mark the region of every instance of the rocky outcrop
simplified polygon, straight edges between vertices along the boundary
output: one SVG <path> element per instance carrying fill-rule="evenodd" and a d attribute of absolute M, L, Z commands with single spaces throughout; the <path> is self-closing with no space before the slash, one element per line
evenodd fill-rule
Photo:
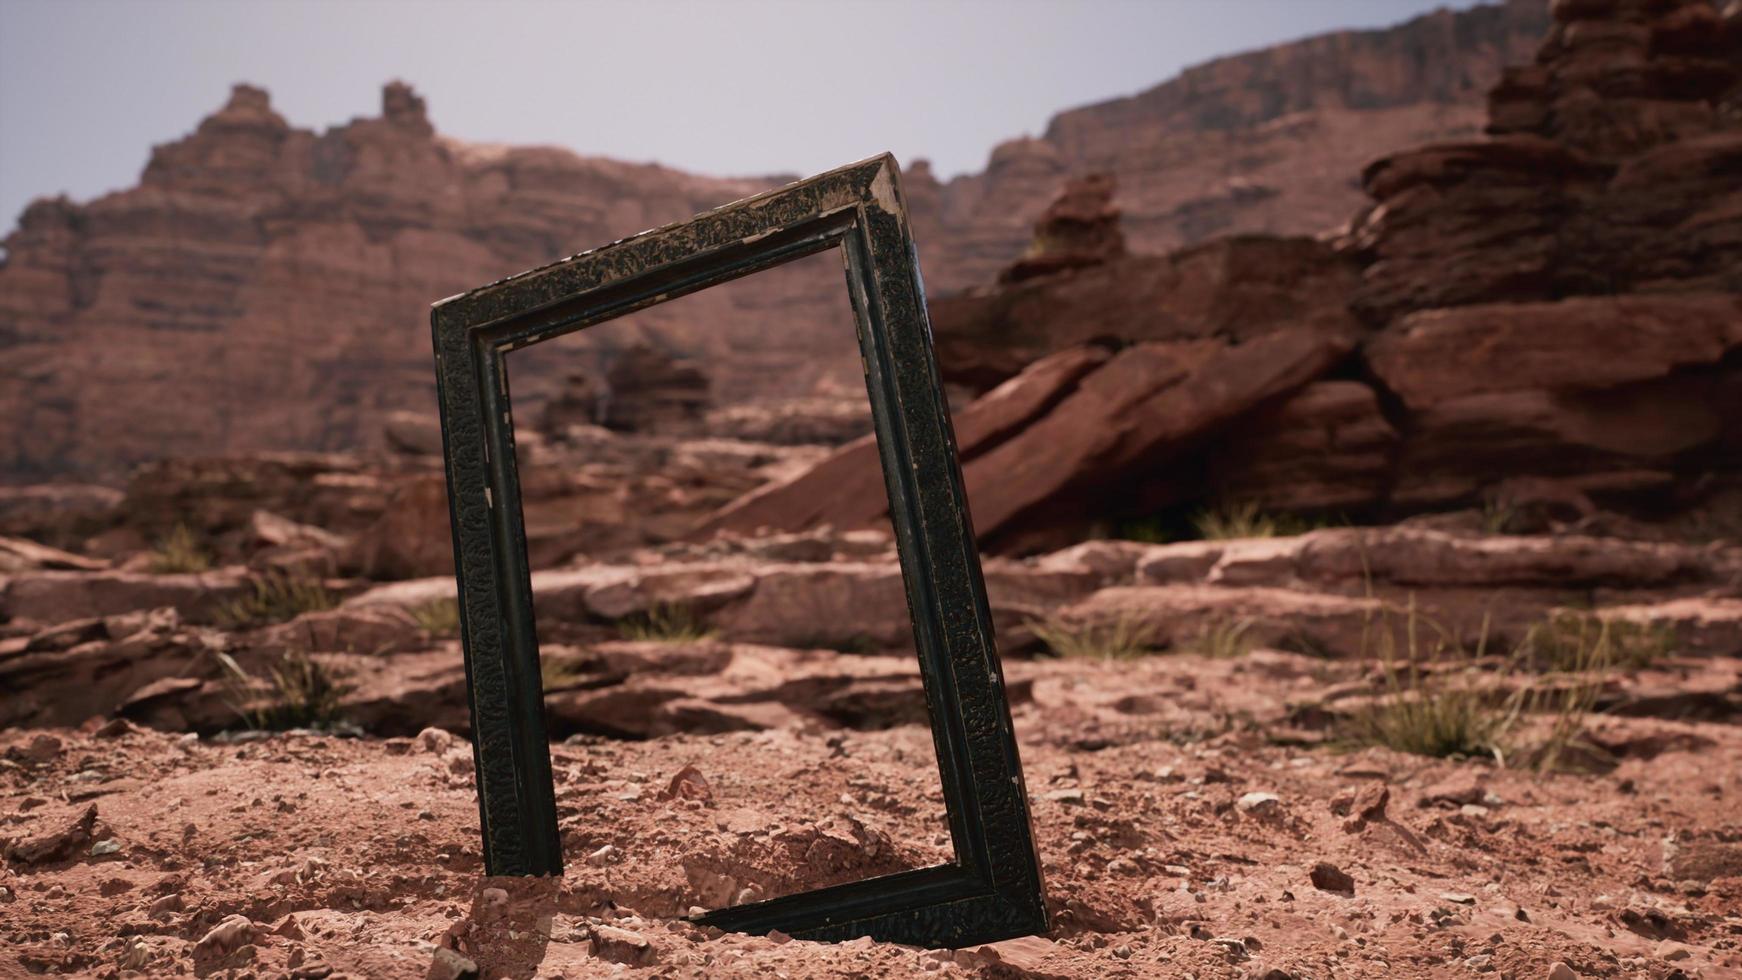
<path fill-rule="evenodd" d="M 1338 32 L 1208 62 L 1141 93 L 1059 113 L 1041 136 L 1011 140 L 994 149 L 985 171 L 939 183 L 927 169 L 910 168 L 905 185 L 916 207 L 915 232 L 926 246 L 927 284 L 945 293 L 989 282 L 1029 244 L 1029 230 L 1064 179 L 1094 173 L 1110 174 L 1118 184 L 1113 203 L 1123 214 L 1123 231 L 1133 253 L 1160 253 L 1217 236 L 1241 234 L 1310 235 L 1338 225 L 1363 202 L 1347 178 L 1376 156 L 1401 146 L 1478 135 L 1483 125 L 1482 99 L 1507 65 L 1527 62 L 1550 24 L 1545 0 L 1510 0 L 1460 11 L 1440 10 L 1383 30 Z"/>
<path fill-rule="evenodd" d="M 700 539 L 724 531 L 740 534 L 818 527 L 852 529 L 888 527 L 886 490 L 875 436 L 867 435 L 845 446 L 813 466 L 749 494 L 716 513 L 694 533 Z M 957 453 L 970 462 L 1019 430 L 1026 428 L 1072 393 L 1085 376 L 1101 367 L 1111 354 L 1096 348 L 1075 348 L 1042 359 L 955 415 Z"/>
<path fill-rule="evenodd" d="M 1119 220 L 1121 213 L 1111 204 L 1116 182 L 1106 174 L 1092 174 L 1069 182 L 1036 223 L 1034 240 L 1025 254 L 1000 274 L 999 282 L 1008 283 L 1101 264 L 1125 255 L 1127 251 Z"/>
<path fill-rule="evenodd" d="M 1491 140 L 1406 151 L 1371 164 L 1362 177 L 1376 203 L 1353 222 L 1341 245 L 1364 267 L 1350 306 L 1379 330 L 1363 354 L 1374 379 L 1401 402 L 1407 433 L 1390 499 L 1409 508 L 1465 499 L 1507 477 L 1548 476 L 1597 493 L 1657 491 L 1699 472 L 1734 472 L 1738 368 L 1734 354 L 1742 343 L 1742 215 L 1734 204 L 1742 165 L 1742 116 L 1733 109 L 1742 87 L 1742 8 L 1695 0 L 1658 4 L 1618 1 L 1555 4 L 1556 25 L 1531 66 L 1511 70 L 1492 96 Z"/>
<path fill-rule="evenodd" d="M 1742 162 L 1742 114 L 1732 110 L 1742 79 L 1742 8 L 1698 0 L 1556 5 L 1557 24 L 1533 66 L 1496 89 L 1494 137 L 1406 150 L 1366 167 L 1362 184 L 1374 200 L 1340 235 L 1323 241 L 1249 236 L 1213 241 L 1172 254 L 1016 266 L 997 284 L 932 303 L 938 348 L 947 378 L 980 391 L 1041 358 L 1094 349 L 1117 351 L 1051 407 L 989 446 L 963 449 L 963 464 L 977 533 L 992 548 L 1020 550 L 1050 547 L 1112 523 L 1180 516 L 1180 508 L 1236 499 L 1274 508 L 1382 517 L 1497 498 L 1518 479 L 1559 483 L 1564 495 L 1621 503 L 1737 476 L 1742 450 L 1742 212 L 1735 203 Z M 789 531 L 823 521 L 862 526 L 869 507 L 814 511 L 795 505 L 767 523 Z M 1059 199 L 1058 215 L 1111 213 L 1074 185 Z M 778 500 L 822 496 L 822 473 L 789 480 Z"/>
<path fill-rule="evenodd" d="M 185 138 L 156 148 L 138 186 L 80 205 L 55 199 L 32 204 L 7 240 L 0 289 L 0 473 L 25 476 L 68 471 L 112 476 L 133 462 L 195 454 L 370 448 L 383 444 L 380 416 L 395 409 L 431 413 L 434 400 L 427 308 L 435 299 L 636 231 L 677 220 L 778 183 L 778 179 L 717 180 L 542 148 L 515 149 L 461 144 L 435 135 L 415 94 L 395 83 L 384 90 L 382 114 L 318 133 L 289 126 L 259 89 L 239 85 L 226 105 Z M 656 345 L 718 364 L 717 395 L 806 394 L 818 374 L 858 375 L 838 275 L 824 257 L 769 271 L 749 290 L 714 290 L 635 315 L 597 339 L 588 332 L 564 350 Z M 540 352 L 515 357 L 516 402 L 533 418 L 572 361 Z M 841 332 L 802 328 L 839 323 Z"/>
<path fill-rule="evenodd" d="M 141 461 L 191 455 L 378 448 L 386 437 L 377 420 L 388 411 L 429 412 L 433 403 L 426 309 L 432 300 L 768 188 L 788 178 L 713 179 L 545 148 L 466 145 L 434 133 L 422 98 L 398 82 L 384 89 L 380 114 L 317 133 L 289 125 L 261 89 L 243 85 L 188 137 L 155 148 L 138 186 L 82 204 L 54 198 L 31 204 L 6 240 L 0 300 L 0 476 L 36 478 L 71 473 L 108 478 Z M 1132 251 L 1152 252 L 1235 230 L 1311 234 L 1343 220 L 1358 196 L 1343 178 L 1365 159 L 1395 146 L 1475 131 L 1482 87 L 1546 25 L 1539 0 L 1513 0 L 1504 6 L 1430 15 L 1386 31 L 1345 32 L 1212 62 L 1140 95 L 1060 114 L 1043 137 L 998 146 L 983 173 L 939 181 L 918 161 L 903 176 L 932 290 L 946 294 L 989 281 L 1030 245 L 1030 228 L 1063 179 L 1098 172 L 1114 175 Z M 709 290 L 574 338 L 581 351 L 617 351 L 643 342 L 705 361 L 717 405 L 855 391 L 860 376 L 834 258 L 818 257 L 757 275 L 750 286 Z M 528 419 L 558 393 L 574 361 L 532 352 L 514 358 L 516 405 Z"/>
<path fill-rule="evenodd" d="M 984 391 L 1045 355 L 1076 346 L 1110 340 L 1120 343 L 1220 339 L 1242 341 L 1287 328 L 1305 328 L 1354 341 L 1361 328 L 1348 309 L 1346 296 L 1356 283 L 1356 267 L 1323 243 L 1303 238 L 1282 239 L 1253 236 L 1218 240 L 1168 255 L 1115 258 L 1092 267 L 938 300 L 929 305 L 940 366 L 946 379 Z"/>
<path fill-rule="evenodd" d="M 1595 617 L 1636 624 L 1661 658 L 1742 657 L 1742 551 L 1733 545 L 1634 540 L 1590 534 L 1488 535 L 1408 525 L 1384 528 L 1331 528 L 1297 536 L 1154 544 L 1096 540 L 1027 560 L 987 559 L 985 577 L 996 632 L 1013 665 L 1048 632 L 1122 629 L 1154 648 L 1189 652 L 1215 631 L 1234 631 L 1248 643 L 1326 658 L 1374 656 L 1382 634 L 1399 643 L 1412 628 L 1424 643 L 1513 650 L 1551 616 Z M 900 568 L 887 535 L 809 534 L 645 549 L 631 560 L 536 570 L 532 576 L 547 705 L 554 731 L 635 738 L 804 725 L 874 728 L 923 722 L 924 699 L 912 656 L 912 633 Z M 235 568 L 202 577 L 38 570 L 16 573 L 0 589 L 0 688 L 21 694 L 0 700 L 0 725 L 72 725 L 117 715 L 161 729 L 211 731 L 238 725 L 236 671 L 264 678 L 287 656 L 311 657 L 337 686 L 344 718 L 374 734 L 410 734 L 433 722 L 465 729 L 464 667 L 456 639 L 431 630 L 427 611 L 455 595 L 452 576 L 381 584 L 283 623 L 223 630 L 199 626 L 201 595 L 217 595 L 243 579 Z"/>

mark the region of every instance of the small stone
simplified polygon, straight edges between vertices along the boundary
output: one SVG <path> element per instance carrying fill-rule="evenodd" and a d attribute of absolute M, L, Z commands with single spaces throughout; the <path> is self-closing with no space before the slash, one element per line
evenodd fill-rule
<path fill-rule="evenodd" d="M 661 801 L 677 800 L 694 800 L 705 802 L 712 801 L 711 787 L 698 768 L 693 765 L 686 765 L 674 776 L 665 789 L 658 795 Z"/>
<path fill-rule="evenodd" d="M 1244 962 L 1250 958 L 1250 953 L 1242 939 L 1229 937 L 1214 937 L 1208 942 L 1221 948 L 1230 963 Z"/>
<path fill-rule="evenodd" d="M 1581 980 L 1580 975 L 1562 961 L 1552 964 L 1547 974 L 1546 980 Z"/>
<path fill-rule="evenodd" d="M 1107 868 L 1109 873 L 1120 875 L 1135 876 L 1143 873 L 1137 863 L 1126 857 L 1118 857 L 1108 863 Z"/>
<path fill-rule="evenodd" d="M 1283 808 L 1280 798 L 1271 793 L 1254 791 L 1243 795 L 1236 803 L 1236 807 L 1241 813 L 1260 820 L 1273 821 L 1282 815 Z"/>
<path fill-rule="evenodd" d="M 1441 900 L 1457 904 L 1468 905 L 1472 906 L 1476 904 L 1476 898 L 1472 895 L 1464 893 L 1450 892 L 1443 892 L 1438 895 Z"/>
<path fill-rule="evenodd" d="M 24 865 L 46 863 L 74 857 L 91 842 L 98 811 L 95 804 L 90 804 L 79 817 L 64 829 L 36 837 L 11 842 L 0 847 L 0 856 L 15 863 Z"/>
<path fill-rule="evenodd" d="M 469 749 L 457 748 L 443 755 L 443 759 L 450 773 L 459 776 L 469 776 L 474 772 L 475 762 L 473 754 Z"/>
<path fill-rule="evenodd" d="M 91 732 L 94 738 L 103 739 L 114 739 L 143 731 L 123 718 L 113 718 Z"/>
<path fill-rule="evenodd" d="M 38 734 L 24 747 L 11 747 L 6 752 L 6 758 L 31 766 L 42 766 L 51 763 L 60 757 L 63 751 L 63 744 L 59 738 L 49 734 Z"/>
<path fill-rule="evenodd" d="M 251 920 L 239 914 L 232 914 L 218 923 L 195 945 L 193 952 L 196 958 L 221 958 L 230 952 L 250 943 L 255 939 L 256 929 Z"/>
<path fill-rule="evenodd" d="M 169 914 L 183 910 L 183 899 L 179 893 L 170 893 L 155 900 L 148 906 L 148 915 L 153 918 L 171 915 Z"/>
<path fill-rule="evenodd" d="M 416 737 L 416 742 L 424 751 L 439 755 L 444 755 L 451 749 L 455 747 L 459 740 L 456 736 L 442 729 L 433 727 L 426 727 Z"/>
<path fill-rule="evenodd" d="M 1654 955 L 1657 959 L 1669 961 L 1678 961 L 1690 958 L 1693 954 L 1692 949 L 1684 944 L 1671 940 L 1666 939 L 1655 948 Z"/>
<path fill-rule="evenodd" d="M 1355 893 L 1355 883 L 1353 878 L 1332 864 L 1321 862 L 1314 866 L 1310 873 L 1311 883 L 1320 890 L 1350 896 Z"/>
<path fill-rule="evenodd" d="M 610 926 L 599 925 L 592 928 L 591 949 L 594 955 L 607 961 L 629 965 L 645 965 L 655 961 L 655 952 L 648 940 L 635 932 Z"/>
<path fill-rule="evenodd" d="M 1424 808 L 1438 807 L 1452 810 L 1467 804 L 1480 804 L 1485 802 L 1489 795 L 1482 781 L 1478 778 L 1467 775 L 1457 775 L 1425 789 L 1417 804 Z"/>
<path fill-rule="evenodd" d="M 434 953 L 432 963 L 425 980 L 474 980 L 480 976 L 479 968 L 476 962 L 454 950 L 446 948 L 437 948 Z"/>
<path fill-rule="evenodd" d="M 131 944 L 127 947 L 118 964 L 122 970 L 138 971 L 143 969 L 150 960 L 150 948 L 143 939 L 136 937 Z"/>
<path fill-rule="evenodd" d="M 113 838 L 109 838 L 92 844 L 89 852 L 91 856 L 104 856 L 117 853 L 122 849 L 120 842 Z"/>
<path fill-rule="evenodd" d="M 1079 788 L 1053 790 L 1045 794 L 1043 798 L 1048 801 L 1062 803 L 1069 805 L 1081 805 L 1084 801 L 1084 792 Z"/>
<path fill-rule="evenodd" d="M 1371 823 L 1388 820 L 1387 809 L 1390 797 L 1389 788 L 1383 785 L 1367 785 L 1355 794 L 1350 806 L 1353 816 L 1343 824 L 1343 831 L 1351 833 L 1359 832 Z"/>
<path fill-rule="evenodd" d="M 613 845 L 607 844 L 588 854 L 585 859 L 588 866 L 601 867 L 611 863 L 618 850 Z"/>

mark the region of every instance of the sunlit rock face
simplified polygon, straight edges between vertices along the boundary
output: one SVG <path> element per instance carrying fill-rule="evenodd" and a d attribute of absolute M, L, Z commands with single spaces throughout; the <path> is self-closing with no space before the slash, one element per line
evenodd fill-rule
<path fill-rule="evenodd" d="M 372 447 L 382 412 L 433 410 L 426 307 L 444 296 L 775 186 L 793 176 L 722 180 L 540 147 L 472 146 L 439 135 L 412 88 L 397 82 L 384 88 L 381 113 L 318 133 L 286 124 L 262 89 L 244 85 L 187 137 L 155 148 L 138 185 L 82 205 L 55 198 L 32 203 L 5 242 L 0 303 L 0 476 L 14 479 L 56 474 L 110 475 L 141 459 L 213 452 Z M 1483 93 L 1505 63 L 1521 61 L 1548 24 L 1542 3 L 1519 0 L 1501 7 L 1434 14 L 1385 31 L 1345 32 L 1208 63 L 1142 94 L 1060 114 L 1042 135 L 997 146 L 984 172 L 940 182 L 923 161 L 909 161 L 903 180 L 931 291 L 943 295 L 988 282 L 1029 246 L 1031 225 L 1069 176 L 1112 173 L 1130 251 L 1151 253 L 1231 230 L 1310 234 L 1342 222 L 1361 196 L 1349 177 L 1369 158 L 1408 143 L 1476 132 Z M 724 406 L 852 390 L 858 375 L 835 259 L 823 255 L 798 268 L 762 273 L 740 297 L 705 293 L 647 312 L 612 345 L 647 344 L 708 363 L 714 403 Z M 533 354 L 514 366 L 517 405 L 556 396 L 574 365 Z"/>

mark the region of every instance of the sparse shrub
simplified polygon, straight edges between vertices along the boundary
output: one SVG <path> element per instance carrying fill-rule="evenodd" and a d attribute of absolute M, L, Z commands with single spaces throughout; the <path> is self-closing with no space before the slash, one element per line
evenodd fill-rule
<path fill-rule="evenodd" d="M 1457 665 L 1464 655 L 1441 626 L 1419 612 L 1412 596 L 1403 614 L 1401 644 L 1393 626 L 1393 611 L 1381 611 L 1377 625 L 1371 619 L 1363 628 L 1362 655 L 1377 658 L 1384 676 L 1384 691 L 1347 720 L 1344 733 L 1352 742 L 1434 757 L 1505 757 L 1505 741 L 1523 706 L 1520 697 L 1501 694 L 1484 677 L 1477 664 L 1485 652 L 1486 628 L 1474 656 Z M 1423 655 L 1423 631 L 1431 632 L 1431 654 Z M 1443 666 L 1449 658 L 1456 670 Z"/>
<path fill-rule="evenodd" d="M 712 637 L 715 631 L 701 623 L 689 608 L 677 605 L 654 604 L 646 612 L 625 618 L 617 623 L 620 635 L 627 640 L 679 643 L 697 642 Z"/>
<path fill-rule="evenodd" d="M 212 568 L 212 556 L 194 532 L 185 524 L 178 524 L 168 533 L 156 541 L 150 553 L 150 568 L 152 572 L 162 574 L 201 572 Z"/>
<path fill-rule="evenodd" d="M 1112 536 L 1118 539 L 1151 544 L 1164 544 L 1173 541 L 1176 537 L 1166 523 L 1158 517 L 1150 517 L 1122 521 L 1116 525 Z"/>
<path fill-rule="evenodd" d="M 1453 758 L 1491 757 L 1502 765 L 1513 764 L 1541 770 L 1557 769 L 1583 741 L 1584 724 L 1616 662 L 1615 634 L 1599 626 L 1547 626 L 1533 631 L 1509 656 L 1494 665 L 1486 655 L 1487 623 L 1473 653 L 1466 653 L 1445 630 L 1415 609 L 1413 595 L 1404 613 L 1402 660 L 1388 610 L 1380 629 L 1369 629 L 1362 642 L 1364 652 L 1376 651 L 1385 676 L 1384 691 L 1349 719 L 1344 730 L 1351 741 L 1422 755 Z M 1553 678 L 1546 679 L 1532 669 L 1532 658 L 1552 656 Z M 1423 630 L 1431 632 L 1431 651 L 1423 656 Z"/>
<path fill-rule="evenodd" d="M 799 649 L 826 649 L 842 653 L 858 655 L 872 654 L 878 651 L 879 646 L 874 638 L 865 633 L 854 633 L 844 637 L 837 634 L 821 635 L 801 638 L 791 645 Z"/>
<path fill-rule="evenodd" d="M 1190 518 L 1192 525 L 1204 540 L 1283 537 L 1299 535 L 1323 526 L 1323 522 L 1314 522 L 1292 514 L 1263 512 L 1256 500 L 1226 504 L 1199 511 Z"/>
<path fill-rule="evenodd" d="M 540 660 L 541 689 L 546 692 L 556 691 L 571 686 L 587 674 L 583 663 L 571 657 L 563 658 L 553 658 L 541 655 Z"/>
<path fill-rule="evenodd" d="M 226 676 L 226 700 L 250 728 L 269 730 L 300 728 L 322 729 L 334 727 L 340 720 L 342 699 L 354 688 L 304 651 L 286 651 L 269 669 L 268 677 L 263 681 L 248 673 L 228 654 L 217 654 Z"/>
<path fill-rule="evenodd" d="M 1517 507 L 1510 502 L 1495 498 L 1491 498 L 1484 501 L 1481 513 L 1481 520 L 1484 531 L 1489 534 L 1508 534 L 1517 526 L 1519 516 Z"/>
<path fill-rule="evenodd" d="M 1250 653 L 1256 644 L 1250 633 L 1255 621 L 1250 619 L 1233 620 L 1214 620 L 1185 646 L 1186 650 L 1212 659 L 1229 659 L 1242 657 Z"/>
<path fill-rule="evenodd" d="M 460 628 L 459 608 L 457 599 L 448 598 L 434 600 L 414 606 L 407 610 L 414 622 L 425 632 L 433 636 L 457 636 Z"/>
<path fill-rule="evenodd" d="M 1109 621 L 1076 623 L 1055 616 L 1028 622 L 1028 628 L 1054 655 L 1065 658 L 1130 659 L 1155 652 L 1159 646 L 1156 629 L 1141 618 L 1130 614 L 1122 614 Z"/>
<path fill-rule="evenodd" d="M 215 619 L 219 626 L 234 629 L 240 629 L 289 620 L 302 613 L 333 608 L 337 603 L 336 597 L 316 579 L 273 571 L 254 579 L 249 593 L 224 603 L 218 608 Z"/>
<path fill-rule="evenodd" d="M 1520 655 L 1532 669 L 1569 672 L 1590 671 L 1594 663 L 1625 670 L 1644 668 L 1674 654 L 1676 645 L 1675 631 L 1668 626 L 1602 618 L 1590 613 L 1573 610 L 1558 610 L 1530 628 L 1520 645 Z"/>

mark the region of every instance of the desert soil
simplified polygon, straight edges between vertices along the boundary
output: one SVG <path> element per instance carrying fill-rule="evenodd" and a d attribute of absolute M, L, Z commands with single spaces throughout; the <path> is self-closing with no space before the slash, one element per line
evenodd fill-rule
<path fill-rule="evenodd" d="M 807 727 L 635 741 L 578 737 L 553 747 L 567 870 L 560 880 L 483 876 L 468 743 L 436 728 L 412 738 L 348 738 L 306 732 L 210 737 L 143 730 L 126 723 L 0 732 L 0 974 L 394 977 L 460 976 L 475 965 L 484 977 L 1200 977 L 1725 977 L 1742 975 L 1742 730 L 1720 722 L 1598 716 L 1591 733 L 1620 763 L 1607 772 L 1551 773 L 1337 746 L 1289 711 L 1357 680 L 1360 667 L 1262 649 L 1237 660 L 1173 654 L 1126 662 L 1014 661 L 1007 668 L 1054 926 L 1050 935 L 957 951 L 727 934 L 686 923 L 686 912 L 943 862 L 949 852 L 928 729 L 910 723 L 868 732 Z M 1621 682 L 1634 688 L 1736 689 L 1742 661 L 1708 658 L 1661 665 Z"/>

